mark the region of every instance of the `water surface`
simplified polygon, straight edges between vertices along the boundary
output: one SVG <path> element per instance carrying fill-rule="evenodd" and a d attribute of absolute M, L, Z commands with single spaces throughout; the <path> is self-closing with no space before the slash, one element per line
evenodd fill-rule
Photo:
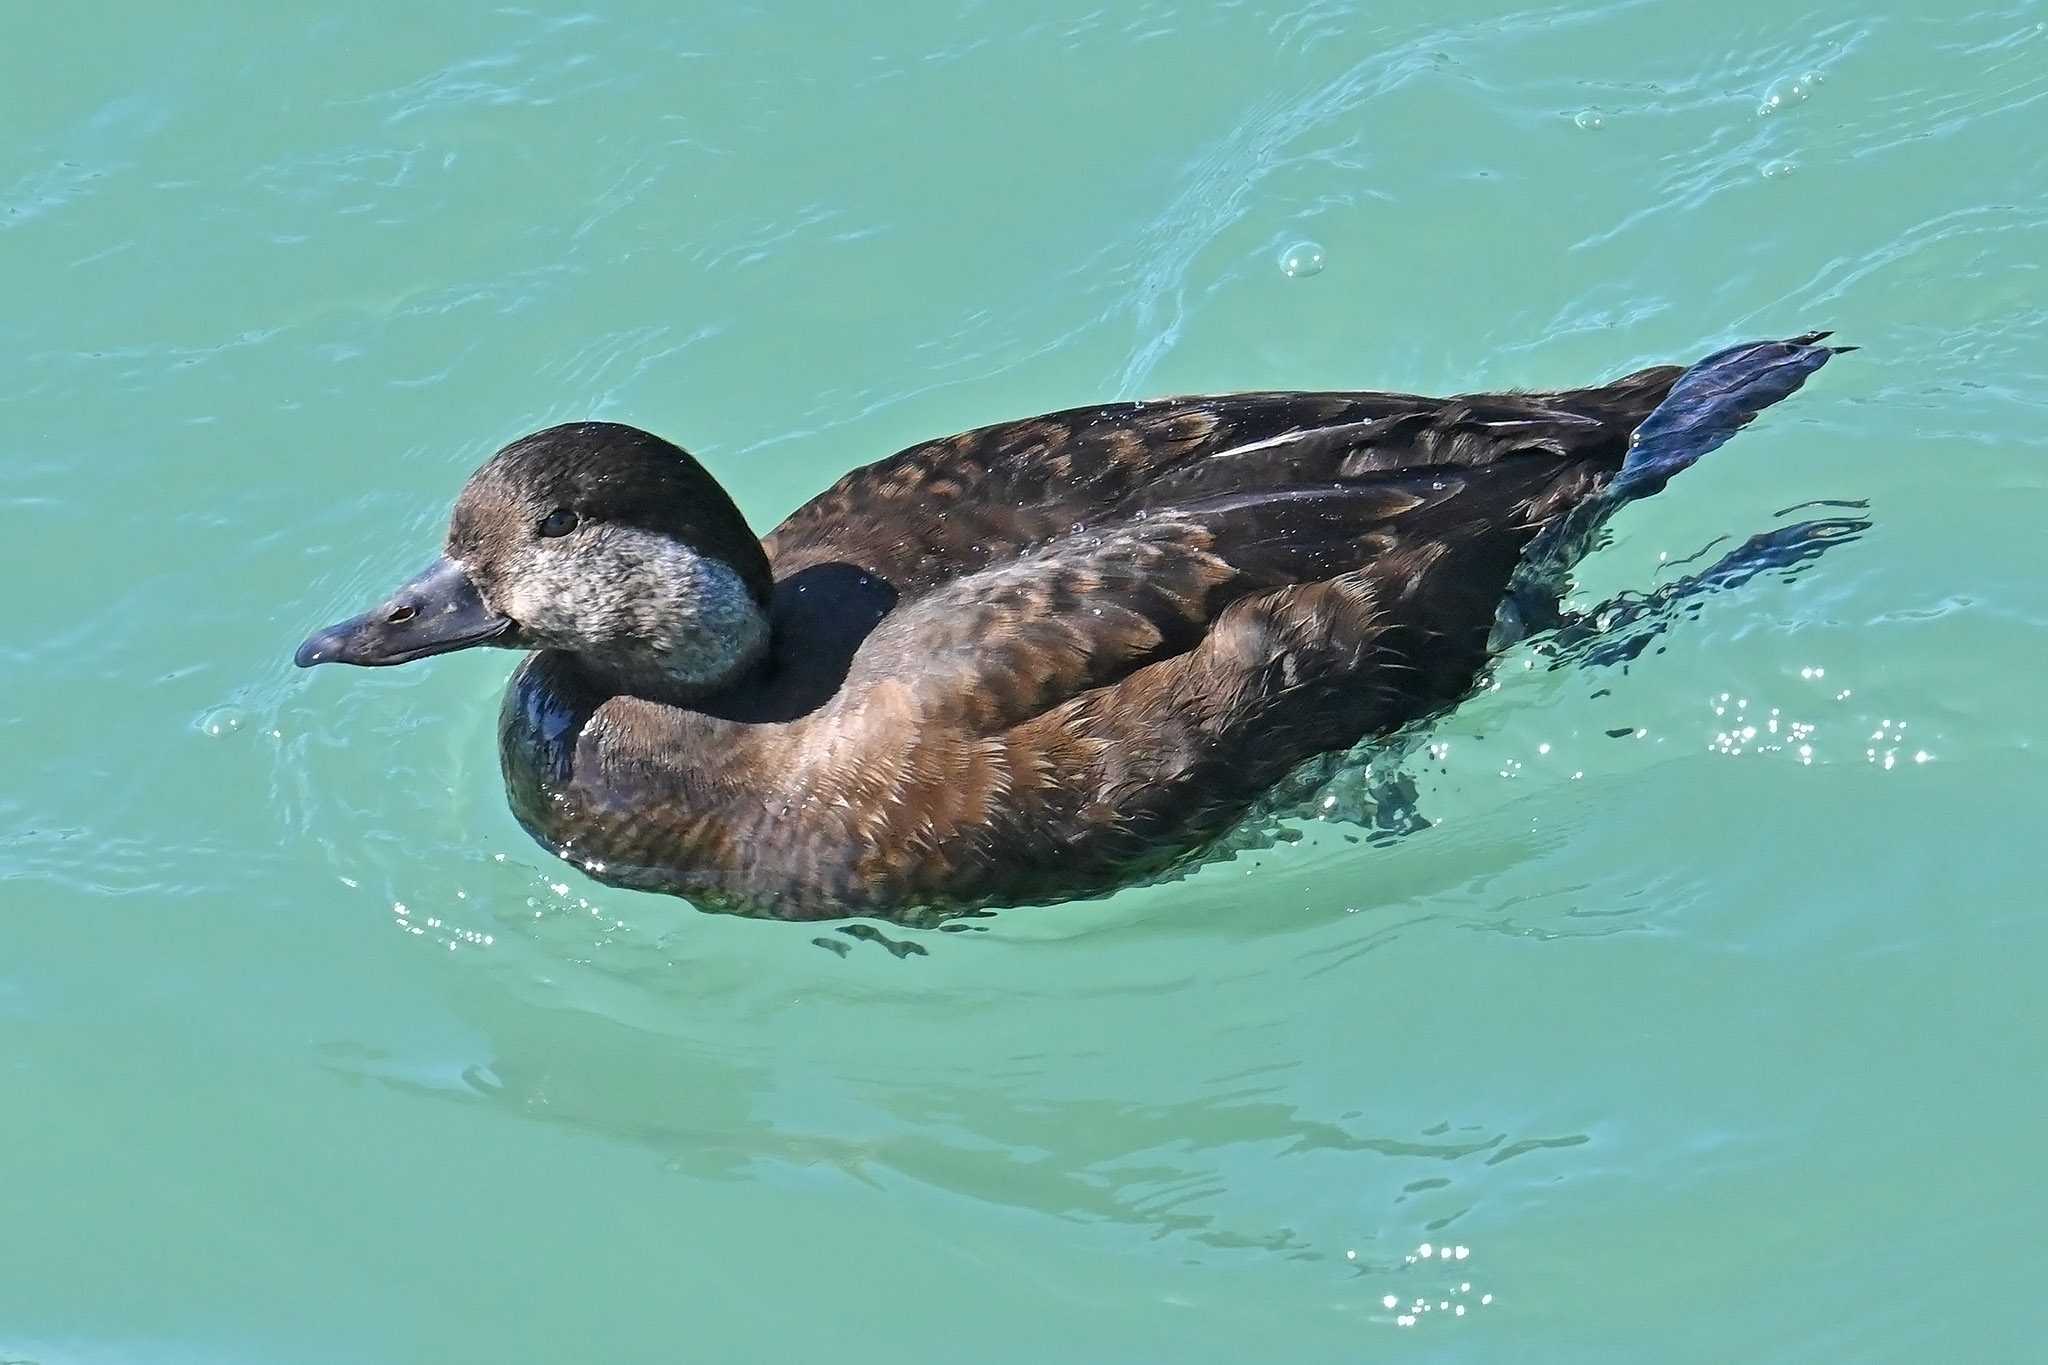
<path fill-rule="evenodd" d="M 2041 671 L 2048 626 L 2039 547 L 2048 512 L 2048 6 L 1821 3 L 986 5 L 525 8 L 150 6 L 15 10 L 0 181 L 0 436 L 9 567 L 0 797 L 0 1357 L 71 1362 L 866 1360 L 1995 1360 L 2038 1350 L 2042 1148 Z M 1244 387 L 1552 387 L 1821 325 L 1862 346 L 1659 497 L 1629 509 L 1582 575 L 1582 600 L 1654 588 L 1814 499 L 1867 503 L 1868 533 L 1805 568 L 1708 598 L 1629 664 L 1548 669 L 1522 651 L 1410 761 L 1424 830 L 1388 842 L 1328 821 L 1173 884 L 891 941 L 726 919 L 593 884 L 526 841 L 503 807 L 491 734 L 507 657 L 471 654 L 394 672 L 292 671 L 294 642 L 427 559 L 460 479 L 500 442 L 571 416 L 633 420 L 698 451 L 763 530 L 845 468 L 931 434 L 1107 397 Z"/>

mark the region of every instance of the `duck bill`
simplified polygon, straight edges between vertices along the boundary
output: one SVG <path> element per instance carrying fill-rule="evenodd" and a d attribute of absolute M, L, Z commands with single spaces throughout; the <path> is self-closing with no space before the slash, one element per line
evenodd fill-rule
<path fill-rule="evenodd" d="M 388 666 L 502 640 L 513 631 L 513 620 L 490 609 L 462 565 L 443 556 L 405 583 L 377 608 L 317 631 L 299 646 L 293 661 L 302 668 L 332 662 L 366 666 Z"/>

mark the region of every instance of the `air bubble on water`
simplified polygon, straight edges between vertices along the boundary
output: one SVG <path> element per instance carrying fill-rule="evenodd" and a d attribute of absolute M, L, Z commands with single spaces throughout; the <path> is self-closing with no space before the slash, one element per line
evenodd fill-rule
<path fill-rule="evenodd" d="M 1326 253 L 1320 244 L 1313 241 L 1304 240 L 1289 246 L 1281 252 L 1278 263 L 1282 273 L 1291 278 L 1314 276 L 1326 267 Z"/>
<path fill-rule="evenodd" d="M 1800 76 L 1782 79 L 1776 82 L 1767 90 L 1758 108 L 1759 115 L 1769 115 L 1806 102 L 1810 98 L 1817 81 L 1817 73 L 1809 72 Z"/>
<path fill-rule="evenodd" d="M 247 718 L 245 713 L 241 708 L 231 705 L 223 705 L 211 709 L 200 716 L 195 723 L 201 733 L 211 738 L 221 738 L 240 731 L 245 725 Z"/>
<path fill-rule="evenodd" d="M 1587 108 L 1575 114 L 1572 121 L 1581 130 L 1596 131 L 1604 127 L 1604 116 L 1597 108 Z"/>

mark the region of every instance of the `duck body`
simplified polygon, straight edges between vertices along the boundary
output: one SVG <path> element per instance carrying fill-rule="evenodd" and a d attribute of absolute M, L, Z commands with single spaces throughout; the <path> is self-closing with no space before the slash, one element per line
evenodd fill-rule
<path fill-rule="evenodd" d="M 1619 495 L 1641 496 L 1792 388 L 1832 353 L 1816 335 L 1726 351 L 1690 371 L 1667 365 L 1587 389 L 1436 399 L 1388 393 L 1255 393 L 1078 408 L 924 443 L 848 474 L 749 549 L 736 508 L 684 452 L 636 429 L 592 422 L 550 429 L 505 448 L 464 490 L 437 574 L 456 564 L 469 590 L 413 592 L 308 640 L 299 661 L 393 662 L 478 642 L 527 648 L 501 709 L 500 754 L 513 813 L 535 838 L 609 883 L 679 894 L 706 908 L 778 917 L 910 916 L 1092 895 L 1166 871 L 1216 838 L 1302 763 L 1443 712 L 1470 692 L 1486 668 L 1505 601 L 1528 595 L 1532 549 L 1561 565 Z M 673 546 L 692 588 L 668 614 L 620 607 L 668 592 L 642 589 Z M 454 642 L 415 639 L 425 617 Z M 663 621 L 691 619 L 683 646 Z"/>

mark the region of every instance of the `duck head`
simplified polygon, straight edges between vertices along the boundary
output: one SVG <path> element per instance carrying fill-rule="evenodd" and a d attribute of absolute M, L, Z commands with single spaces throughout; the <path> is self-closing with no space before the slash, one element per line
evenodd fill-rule
<path fill-rule="evenodd" d="M 674 701 L 702 696 L 736 681 L 764 656 L 768 642 L 771 571 L 758 541 L 723 488 L 684 450 L 630 425 L 587 422 L 551 427 L 503 447 L 470 478 L 453 508 L 443 554 L 374 609 L 316 632 L 299 647 L 294 660 L 301 668 L 329 662 L 383 667 L 477 645 L 557 652 L 572 656 L 590 677 L 618 691 Z"/>

